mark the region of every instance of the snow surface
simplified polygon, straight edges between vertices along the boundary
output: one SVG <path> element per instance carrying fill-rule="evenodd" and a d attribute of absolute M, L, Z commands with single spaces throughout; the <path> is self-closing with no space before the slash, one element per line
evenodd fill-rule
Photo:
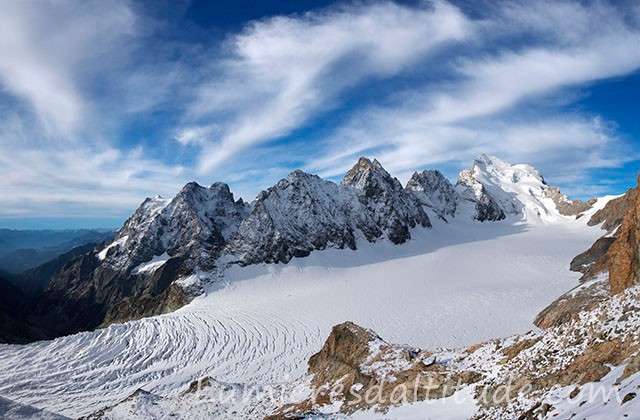
<path fill-rule="evenodd" d="M 576 386 L 563 387 L 550 392 L 544 402 L 553 404 L 554 410 L 551 415 L 560 418 L 571 418 L 595 420 L 634 419 L 640 418 L 640 400 L 637 396 L 640 391 L 640 371 L 621 381 L 617 381 L 623 374 L 626 364 L 615 368 L 598 382 L 591 382 L 583 385 L 579 394 L 572 398 L 570 395 Z M 625 402 L 624 397 L 630 394 L 635 395 L 633 399 Z"/>
<path fill-rule="evenodd" d="M 166 252 L 159 256 L 154 256 L 150 261 L 143 263 L 136 267 L 132 270 L 132 274 L 151 274 L 166 263 L 171 257 Z"/>
<path fill-rule="evenodd" d="M 426 420 L 458 420 L 471 418 L 477 410 L 477 406 L 473 396 L 475 387 L 471 386 L 465 388 L 446 398 L 431 400 L 427 400 L 411 404 L 394 407 L 390 407 L 388 411 L 384 413 L 377 412 L 375 408 L 369 410 L 356 412 L 350 418 L 360 420 L 389 419 Z M 340 417 L 336 416 L 337 419 L 345 417 Z"/>
<path fill-rule="evenodd" d="M 591 245 L 602 232 L 598 227 L 586 227 L 587 216 L 576 221 L 559 217 L 553 225 L 525 223 L 515 216 L 503 222 L 486 223 L 458 220 L 454 223 L 437 222 L 432 229 L 413 229 L 411 242 L 398 246 L 386 241 L 373 244 L 362 241 L 356 251 L 328 249 L 285 264 L 233 267 L 225 276 L 226 284 L 215 284 L 193 302 L 174 313 L 28 345 L 0 345 L 0 396 L 69 416 L 81 416 L 122 400 L 141 387 L 160 396 L 177 396 L 192 380 L 208 376 L 220 382 L 262 384 L 281 383 L 303 377 L 308 357 L 319 350 L 333 325 L 349 320 L 373 329 L 390 342 L 409 343 L 425 348 L 457 347 L 533 329 L 532 320 L 537 313 L 564 292 L 575 286 L 580 275 L 567 270 L 571 258 Z"/>
<path fill-rule="evenodd" d="M 120 247 L 122 247 L 127 242 L 128 238 L 128 236 L 124 236 L 112 242 L 112 243 L 107 246 L 97 254 L 97 258 L 102 261 L 106 259 L 109 250 L 113 248 Z"/>

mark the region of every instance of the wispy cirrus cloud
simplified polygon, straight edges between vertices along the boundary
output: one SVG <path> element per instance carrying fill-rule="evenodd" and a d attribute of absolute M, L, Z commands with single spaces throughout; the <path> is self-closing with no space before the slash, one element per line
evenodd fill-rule
<path fill-rule="evenodd" d="M 225 45 L 228 53 L 221 59 L 216 59 L 212 66 L 212 81 L 203 83 L 198 90 L 197 99 L 189 108 L 188 117 L 194 121 L 202 121 L 205 126 L 186 129 L 207 133 L 206 140 L 201 140 L 203 151 L 198 164 L 201 172 L 208 172 L 238 153 L 254 145 L 281 137 L 302 126 L 319 113 L 335 105 L 336 98 L 345 91 L 371 78 L 383 79 L 397 74 L 447 44 L 461 41 L 472 35 L 469 21 L 458 9 L 444 2 L 438 2 L 415 8 L 385 2 L 366 5 L 345 5 L 292 17 L 275 17 L 251 23 L 240 33 L 230 38 Z"/>
<path fill-rule="evenodd" d="M 359 154 L 375 154 L 392 169 L 406 176 L 413 169 L 426 165 L 468 161 L 481 152 L 493 153 L 508 159 L 536 164 L 549 171 L 558 182 L 583 179 L 590 169 L 619 166 L 628 160 L 638 159 L 638 153 L 617 134 L 610 124 L 595 116 L 563 111 L 568 90 L 605 79 L 631 73 L 640 68 L 640 27 L 628 21 L 629 16 L 600 3 L 593 4 L 541 2 L 532 3 L 510 3 L 490 20 L 483 20 L 477 33 L 488 39 L 516 37 L 520 40 L 509 48 L 502 45 L 492 50 L 490 42 L 477 52 L 455 57 L 448 63 L 453 77 L 440 83 L 427 83 L 411 91 L 390 106 L 362 108 L 326 142 L 321 158 L 309 162 L 309 168 L 331 177 L 344 172 Z M 533 37 L 529 43 L 519 38 L 523 33 Z"/>
<path fill-rule="evenodd" d="M 16 2 L 0 0 L 0 215 L 4 217 L 65 217 L 96 216 L 121 218 L 151 192 L 172 194 L 187 177 L 179 178 L 185 170 L 179 165 L 154 158 L 139 144 L 122 142 L 118 129 L 130 116 L 147 111 L 162 101 L 169 90 L 167 86 L 175 83 L 178 66 L 161 60 L 153 67 L 139 57 L 139 48 L 148 47 L 143 39 L 147 29 L 145 20 L 136 15 L 127 1 L 88 1 L 80 3 L 63 1 Z"/>

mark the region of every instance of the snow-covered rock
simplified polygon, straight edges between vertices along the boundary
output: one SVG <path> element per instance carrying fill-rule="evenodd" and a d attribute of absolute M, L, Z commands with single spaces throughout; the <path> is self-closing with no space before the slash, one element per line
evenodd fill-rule
<path fill-rule="evenodd" d="M 568 218 L 572 218 L 579 213 L 591 207 L 594 201 L 584 204 L 576 200 L 571 201 L 556 188 L 549 186 L 539 172 L 530 165 L 522 164 L 510 164 L 499 159 L 482 154 L 475 159 L 471 170 L 463 170 L 459 175 L 456 188 L 463 202 L 470 203 L 476 207 L 471 216 L 478 221 L 492 221 L 501 220 L 511 215 L 521 217 L 531 223 L 553 223 Z"/>
<path fill-rule="evenodd" d="M 259 263 L 288 262 L 291 258 L 307 256 L 311 251 L 329 248 L 356 248 L 358 239 L 374 242 L 384 236 L 394 243 L 403 243 L 411 237 L 409 231 L 417 226 L 430 227 L 430 220 L 414 196 L 404 190 L 397 179 L 391 177 L 378 162 L 361 158 L 357 165 L 350 171 L 340 185 L 297 170 L 257 197 L 251 214 L 242 223 L 224 251 L 231 256 L 231 261 L 236 261 L 243 265 Z"/>
<path fill-rule="evenodd" d="M 334 183 L 296 169 L 286 178 L 279 181 L 276 185 L 261 193 L 255 201 L 253 210 L 247 219 L 242 222 L 238 230 L 228 244 L 226 251 L 242 264 L 284 262 L 288 262 L 291 258 L 306 256 L 312 251 L 329 247 L 356 249 L 356 238 L 349 211 L 339 187 Z"/>
<path fill-rule="evenodd" d="M 473 205 L 472 218 L 481 222 L 488 221 L 495 221 L 502 220 L 506 218 L 505 212 L 488 193 L 484 185 L 475 178 L 473 170 L 463 170 L 459 175 L 456 184 L 456 190 L 463 204 L 464 202 L 469 203 Z"/>
<path fill-rule="evenodd" d="M 419 201 L 425 206 L 430 207 L 440 218 L 454 217 L 457 205 L 457 193 L 450 181 L 438 170 L 427 170 L 420 172 L 414 172 L 411 178 L 406 185 L 406 189 L 412 191 Z"/>
<path fill-rule="evenodd" d="M 356 227 L 363 232 L 368 241 L 373 241 L 384 234 L 391 241 L 396 244 L 404 243 L 411 238 L 410 229 L 418 226 L 431 227 L 430 221 L 416 197 L 403 188 L 399 181 L 388 173 L 377 160 L 371 161 L 363 157 L 358 162 L 345 176 L 340 185 L 350 196 L 350 206 L 354 216 Z"/>
<path fill-rule="evenodd" d="M 56 335 L 69 333 L 173 310 L 204 291 L 204 284 L 212 279 L 222 279 L 233 265 L 245 266 L 266 263 L 288 263 L 292 258 L 308 256 L 313 251 L 327 249 L 356 249 L 367 243 L 384 242 L 401 245 L 418 234 L 413 229 L 432 227 L 427 211 L 449 222 L 456 218 L 495 221 L 510 217 L 545 223 L 574 220 L 565 210 L 577 206 L 555 189 L 551 189 L 535 169 L 527 165 L 513 165 L 481 154 L 474 162 L 473 169 L 461 172 L 455 189 L 438 170 L 415 173 L 405 188 L 375 160 L 361 158 L 339 184 L 297 170 L 260 194 L 251 205 L 235 199 L 226 184 L 218 182 L 206 188 L 193 182 L 188 184 L 172 199 L 148 198 L 126 222 L 113 241 L 70 263 L 50 278 L 44 297 L 36 305 L 34 322 L 41 322 Z"/>
<path fill-rule="evenodd" d="M 236 230 L 249 211 L 249 206 L 241 200 L 235 201 L 226 183 L 216 183 L 206 188 L 192 181 L 186 185 L 173 199 L 147 198 L 119 232 L 114 242 L 117 246 L 110 245 L 98 255 L 111 266 L 120 271 L 126 271 L 152 260 L 156 256 L 166 254 L 172 257 L 179 256 L 188 258 L 200 265 L 207 265 L 213 251 L 219 250 Z"/>

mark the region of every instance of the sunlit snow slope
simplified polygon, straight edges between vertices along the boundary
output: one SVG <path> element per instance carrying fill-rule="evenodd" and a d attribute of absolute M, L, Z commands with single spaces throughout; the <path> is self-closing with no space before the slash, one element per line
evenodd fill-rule
<path fill-rule="evenodd" d="M 586 216 L 577 221 L 564 220 L 550 225 L 525 223 L 514 217 L 502 222 L 480 223 L 461 219 L 451 224 L 435 223 L 432 230 L 416 228 L 409 243 L 399 246 L 386 241 L 375 244 L 361 243 L 358 250 L 329 250 L 313 253 L 306 258 L 292 260 L 289 264 L 236 267 L 226 274 L 227 285 L 219 285 L 175 313 L 29 345 L 0 347 L 0 395 L 22 403 L 70 416 L 84 415 L 121 400 L 140 387 L 161 395 L 176 395 L 193 379 L 207 375 L 220 381 L 261 383 L 282 382 L 301 376 L 305 372 L 307 357 L 318 351 L 333 325 L 348 320 L 372 328 L 391 342 L 405 342 L 425 347 L 460 346 L 533 329 L 532 320 L 538 311 L 576 284 L 579 275 L 567 270 L 571 258 L 588 247 L 602 232 L 596 227 L 586 228 Z"/>

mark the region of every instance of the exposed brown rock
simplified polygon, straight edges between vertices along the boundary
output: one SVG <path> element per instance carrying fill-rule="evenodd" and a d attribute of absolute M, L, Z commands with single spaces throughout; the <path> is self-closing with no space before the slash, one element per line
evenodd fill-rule
<path fill-rule="evenodd" d="M 119 323 L 172 312 L 187 304 L 189 300 L 183 288 L 173 283 L 158 295 L 148 293 L 138 296 L 125 297 L 121 301 L 114 305 L 110 306 L 104 320 L 100 326 L 104 327 L 114 323 Z"/>
<path fill-rule="evenodd" d="M 589 346 L 564 369 L 557 373 L 545 377 L 544 381 L 547 386 L 552 386 L 556 384 L 563 386 L 574 384 L 583 384 L 598 381 L 612 370 L 606 365 L 620 365 L 629 354 L 631 349 L 620 339 L 615 339 L 594 343 Z"/>
<path fill-rule="evenodd" d="M 136 401 L 140 399 L 144 399 L 155 402 L 159 401 L 164 398 L 160 396 L 149 392 L 141 388 L 139 388 L 123 400 L 116 404 L 115 405 L 107 406 L 87 416 L 81 417 L 80 416 L 79 420 L 94 420 L 98 419 L 111 418 L 110 413 L 117 406 L 126 404 L 135 405 Z"/>
<path fill-rule="evenodd" d="M 604 278 L 587 285 L 581 285 L 564 294 L 559 298 L 538 314 L 534 320 L 534 324 L 540 328 L 545 329 L 568 322 L 576 318 L 581 311 L 589 310 L 597 306 L 601 302 L 610 296 L 608 278 Z"/>
<path fill-rule="evenodd" d="M 539 341 L 541 337 L 537 337 L 532 339 L 527 339 L 521 340 L 510 346 L 506 347 L 501 350 L 505 357 L 502 362 L 503 363 L 507 362 L 507 361 L 511 360 L 518 355 L 524 350 L 531 347 Z"/>
<path fill-rule="evenodd" d="M 640 354 L 636 354 L 636 355 L 631 357 L 628 362 L 626 366 L 622 376 L 618 378 L 618 382 L 623 380 L 640 371 Z"/>
<path fill-rule="evenodd" d="M 594 226 L 603 222 L 602 229 L 612 232 L 621 224 L 624 216 L 628 209 L 636 199 L 638 190 L 638 187 L 630 189 L 622 196 L 610 201 L 600 210 L 593 214 L 588 223 L 589 226 Z"/>
<path fill-rule="evenodd" d="M 586 251 L 574 257 L 570 264 L 570 270 L 583 273 L 583 277 L 579 280 L 583 281 L 593 278 L 597 275 L 606 272 L 608 269 L 607 261 L 608 262 L 607 254 L 615 239 L 614 237 L 601 237 Z"/>
<path fill-rule="evenodd" d="M 187 395 L 196 393 L 205 388 L 211 386 L 211 381 L 210 377 L 206 376 L 205 377 L 192 381 L 187 389 L 180 394 L 181 397 L 187 396 Z"/>
<path fill-rule="evenodd" d="M 389 406 L 429 399 L 445 398 L 451 395 L 463 385 L 477 382 L 483 377 L 479 373 L 470 371 L 460 371 L 437 362 L 430 352 L 418 349 L 411 349 L 387 343 L 374 333 L 351 322 L 346 322 L 334 327 L 320 352 L 310 358 L 308 372 L 312 377 L 312 396 L 307 400 L 296 404 L 283 407 L 270 418 L 276 419 L 313 412 L 313 407 L 343 401 L 341 411 L 348 413 L 374 406 L 383 409 Z"/>
<path fill-rule="evenodd" d="M 623 399 L 622 398 L 621 404 L 624 404 L 634 399 L 637 395 L 637 394 L 632 392 L 627 394 L 626 394 Z"/>
<path fill-rule="evenodd" d="M 575 216 L 591 208 L 596 200 L 592 199 L 584 203 L 580 200 L 570 200 L 562 193 L 558 187 L 547 187 L 544 191 L 545 195 L 553 200 L 559 213 L 566 216 Z"/>
<path fill-rule="evenodd" d="M 635 198 L 625 214 L 621 225 L 618 229 L 617 233 L 618 239 L 611 245 L 608 256 L 609 280 L 612 294 L 617 294 L 636 283 L 638 278 L 638 271 L 640 267 L 640 197 L 636 193 Z"/>

